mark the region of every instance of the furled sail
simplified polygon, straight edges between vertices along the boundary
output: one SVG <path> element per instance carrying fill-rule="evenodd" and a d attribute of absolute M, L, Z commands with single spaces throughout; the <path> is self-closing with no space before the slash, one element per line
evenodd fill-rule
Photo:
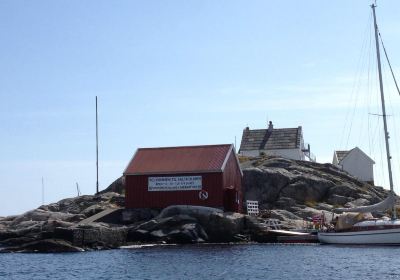
<path fill-rule="evenodd" d="M 332 210 L 336 213 L 349 212 L 355 212 L 364 213 L 371 212 L 384 211 L 390 209 L 395 205 L 396 199 L 393 195 L 389 195 L 389 197 L 382 201 L 376 204 L 367 206 L 362 206 L 351 208 L 336 208 Z"/>

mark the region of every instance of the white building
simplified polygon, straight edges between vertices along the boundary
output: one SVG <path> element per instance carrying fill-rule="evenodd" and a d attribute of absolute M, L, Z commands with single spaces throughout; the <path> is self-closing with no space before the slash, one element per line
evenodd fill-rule
<path fill-rule="evenodd" d="M 334 151 L 333 161 L 332 163 L 362 181 L 367 182 L 374 184 L 373 167 L 374 161 L 358 147 L 356 147 L 348 151 Z"/>
<path fill-rule="evenodd" d="M 311 155 L 309 145 L 305 148 L 302 131 L 302 127 L 300 126 L 296 128 L 283 128 L 279 129 L 273 128 L 272 122 L 269 123 L 268 129 L 257 129 L 251 130 L 247 126 L 243 131 L 239 154 L 252 157 L 258 156 L 264 154 L 274 156 L 279 156 L 295 160 L 310 160 L 315 161 L 315 157 Z"/>

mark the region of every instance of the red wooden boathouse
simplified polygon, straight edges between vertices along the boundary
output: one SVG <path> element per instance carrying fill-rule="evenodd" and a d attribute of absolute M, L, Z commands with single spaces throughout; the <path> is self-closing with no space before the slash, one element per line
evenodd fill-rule
<path fill-rule="evenodd" d="M 125 179 L 126 189 L 126 208 L 164 208 L 171 205 L 195 205 L 215 207 L 230 211 L 240 212 L 242 208 L 242 195 L 241 191 L 242 179 L 242 173 L 233 145 L 229 144 L 221 145 L 191 146 L 155 148 L 140 148 L 136 152 L 123 174 Z"/>

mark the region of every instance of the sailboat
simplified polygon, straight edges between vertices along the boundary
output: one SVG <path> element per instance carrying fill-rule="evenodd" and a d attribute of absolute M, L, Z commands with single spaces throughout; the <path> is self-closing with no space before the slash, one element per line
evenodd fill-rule
<path fill-rule="evenodd" d="M 334 228 L 329 228 L 326 230 L 318 232 L 318 238 L 321 243 L 332 244 L 387 245 L 400 245 L 400 219 L 397 219 L 395 206 L 396 198 L 393 188 L 393 182 L 390 151 L 389 144 L 389 135 L 387 125 L 385 102 L 382 79 L 380 53 L 378 37 L 379 32 L 377 24 L 375 11 L 376 5 L 372 3 L 371 7 L 373 12 L 375 36 L 376 49 L 381 101 L 383 122 L 384 126 L 385 142 L 390 188 L 390 195 L 383 201 L 374 205 L 351 208 L 337 208 L 334 212 L 345 213 L 337 217 Z M 370 213 L 376 211 L 382 211 L 391 209 L 391 218 L 381 219 L 374 219 Z M 396 79 L 394 79 L 397 89 L 398 90 Z"/>

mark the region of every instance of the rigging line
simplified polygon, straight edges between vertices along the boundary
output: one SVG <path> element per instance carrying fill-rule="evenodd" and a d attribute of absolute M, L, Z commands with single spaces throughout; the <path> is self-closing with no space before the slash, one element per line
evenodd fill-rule
<path fill-rule="evenodd" d="M 378 140 L 379 149 L 380 161 L 380 173 L 382 180 L 382 188 L 385 184 L 386 186 L 386 180 L 384 164 L 383 154 L 384 154 L 383 150 L 382 141 L 380 140 Z M 381 128 L 378 133 L 379 133 L 379 139 L 383 139 L 382 130 Z"/>
<path fill-rule="evenodd" d="M 358 104 L 360 92 L 360 88 L 362 77 L 363 69 L 365 69 L 365 60 L 366 62 L 365 56 L 367 41 L 368 36 L 366 35 L 370 29 L 371 24 L 372 20 L 372 15 L 370 15 L 369 20 L 364 32 L 364 38 L 360 55 L 357 72 L 356 78 L 353 84 L 352 95 L 354 97 L 353 110 L 349 111 L 347 116 L 351 116 L 350 121 L 346 118 L 346 125 L 348 121 L 350 122 L 349 126 L 349 130 L 347 136 L 345 148 L 348 149 L 349 142 L 352 131 L 354 119 L 356 113 L 356 109 Z"/>
<path fill-rule="evenodd" d="M 367 130 L 368 136 L 367 140 L 368 138 L 368 152 L 370 156 L 371 154 L 371 136 L 370 138 L 371 132 L 371 125 L 370 127 L 371 123 L 370 125 L 371 119 L 370 121 L 370 116 L 368 113 L 368 128 Z"/>
<path fill-rule="evenodd" d="M 371 79 L 373 78 L 375 73 L 374 69 L 376 69 L 376 61 L 374 58 L 375 53 L 373 45 L 374 47 L 373 35 L 374 31 L 373 28 L 370 28 L 370 34 L 369 32 L 370 37 L 368 68 L 368 84 L 367 82 L 368 88 L 367 93 L 369 98 L 368 103 L 368 113 L 372 113 L 371 112 L 374 108 L 374 103 L 373 99 L 374 95 L 374 83 L 375 79 Z M 373 125 L 374 125 L 373 120 L 369 114 L 368 117 L 368 121 L 369 119 L 368 128 L 368 132 L 369 152 L 371 156 L 374 152 L 374 144 L 375 140 L 374 137 L 376 134 L 376 124 L 375 127 L 375 132 Z M 371 19 L 372 17 L 372 12 L 371 14 Z M 371 24 L 372 26 L 372 21 Z"/>
<path fill-rule="evenodd" d="M 367 127 L 366 131 L 364 131 L 366 134 L 366 138 L 368 142 L 369 153 L 371 149 L 371 145 L 370 141 L 371 139 L 370 135 L 371 129 L 370 125 L 371 125 L 370 121 L 371 121 L 369 113 L 371 112 L 371 65 L 371 61 L 372 55 L 371 57 L 372 51 L 372 30 L 370 27 L 369 38 L 369 45 L 367 57 L 368 57 L 367 75 L 366 92 L 365 100 L 367 109 L 368 117 Z"/>
<path fill-rule="evenodd" d="M 357 63 L 356 71 L 356 77 L 353 82 L 352 88 L 349 100 L 349 103 L 352 104 L 353 102 L 353 98 L 356 99 L 354 95 L 355 95 L 355 90 L 357 81 L 357 77 L 359 72 L 360 65 L 362 61 L 362 57 L 363 51 L 361 51 L 360 56 Z M 347 128 L 349 121 L 349 117 L 352 111 L 350 107 L 348 107 L 347 111 L 346 109 L 346 114 L 343 127 L 342 130 L 339 145 L 341 149 L 345 138 Z M 371 28 L 372 22 L 372 12 L 371 12 L 368 19 L 364 34 L 368 32 Z M 366 40 L 366 36 L 364 35 L 365 36 L 361 47 L 362 50 L 364 49 Z M 351 128 L 349 128 L 349 135 L 351 131 Z"/>
<path fill-rule="evenodd" d="M 392 114 L 391 122 L 390 124 L 391 132 L 393 132 L 394 140 L 395 141 L 391 141 L 394 148 L 392 152 L 396 155 L 396 161 L 392 163 L 397 165 L 397 168 L 394 168 L 395 173 L 394 171 L 395 180 L 394 180 L 396 183 L 398 167 L 400 162 L 399 159 L 399 148 L 398 144 L 396 140 L 398 140 L 396 127 L 398 127 L 396 123 L 395 111 L 393 105 L 392 95 L 388 93 L 387 98 L 388 103 Z M 385 81 L 389 80 L 387 73 L 387 67 L 385 63 L 383 65 L 384 69 L 384 73 L 383 71 Z"/>
<path fill-rule="evenodd" d="M 371 61 L 371 56 L 372 42 L 372 38 L 371 33 L 372 35 L 372 30 L 371 30 L 369 40 L 370 41 L 368 53 L 368 63 L 367 82 L 367 87 L 368 85 L 367 91 L 368 99 L 367 103 L 368 107 L 368 127 L 367 132 L 368 138 L 367 136 L 368 142 L 368 146 L 370 156 L 371 154 L 371 122 L 370 124 L 371 121 L 369 113 L 371 112 L 370 104 L 371 102 L 371 93 L 370 95 L 371 90 L 370 83 Z"/>
<path fill-rule="evenodd" d="M 385 133 L 383 133 L 384 129 L 383 128 L 383 124 L 381 123 L 379 123 L 380 130 L 379 128 L 378 133 L 378 143 L 377 143 L 379 146 L 379 173 L 382 181 L 381 184 L 382 187 L 387 186 L 386 174 L 384 154 L 384 144 L 382 139 L 386 138 L 385 137 Z M 377 101 L 377 105 L 378 104 L 381 102 Z M 378 96 L 377 99 L 379 100 Z M 378 93 L 377 96 L 379 95 Z M 379 104 L 378 107 L 379 109 Z"/>
<path fill-rule="evenodd" d="M 361 86 L 361 82 L 365 67 L 365 51 L 366 42 L 363 46 L 362 55 L 364 55 L 364 56 L 360 57 L 362 58 L 359 72 L 355 91 L 355 101 L 351 117 L 349 131 L 346 143 L 346 149 L 348 149 L 349 142 L 352 131 L 353 126 L 353 122 L 357 121 L 356 117 L 355 119 L 356 114 L 359 114 L 361 110 L 357 110 L 360 98 L 360 94 L 361 90 L 360 91 Z M 361 127 L 363 123 L 364 122 L 361 122 Z M 360 104 L 360 107 L 362 107 L 362 104 Z M 361 100 L 360 103 L 362 102 Z"/>
<path fill-rule="evenodd" d="M 379 130 L 377 130 L 381 128 L 379 127 L 380 121 L 380 119 L 378 118 L 376 118 L 375 129 L 373 130 L 372 139 L 372 146 L 370 147 L 372 147 L 371 151 L 372 149 L 371 155 L 374 154 L 375 154 L 375 146 L 376 148 L 375 141 L 379 138 L 376 136 L 379 136 Z"/>
<path fill-rule="evenodd" d="M 388 76 L 388 71 L 386 63 L 382 63 L 382 70 L 383 80 L 384 84 L 388 84 L 389 77 Z M 386 98 L 386 103 L 392 111 L 390 117 L 394 114 L 392 98 L 391 94 L 386 94 L 387 100 Z M 391 152 L 391 157 L 393 154 L 398 152 L 398 147 L 396 141 L 391 141 L 394 148 Z M 388 121 L 388 125 L 394 132 L 395 139 L 397 139 L 396 129 L 392 126 L 396 123 Z M 386 174 L 386 172 L 389 172 L 387 168 L 383 169 L 385 173 Z M 387 89 L 387 93 L 388 92 L 392 91 L 388 88 Z M 393 173 L 393 177 L 394 176 L 398 177 L 395 174 L 397 173 Z M 389 112 L 385 114 L 388 116 L 390 111 L 387 111 Z M 394 120 L 394 118 L 390 118 L 390 120 Z M 387 178 L 387 175 L 384 177 Z M 392 138 L 391 136 L 390 134 L 390 138 Z M 394 165 L 393 161 L 392 162 Z"/>
<path fill-rule="evenodd" d="M 364 116 L 366 109 L 368 114 L 368 94 L 365 94 L 365 90 L 367 93 L 369 88 L 368 82 L 369 66 L 370 53 L 369 52 L 368 45 L 366 42 L 365 61 L 364 66 L 366 71 L 362 71 L 362 77 L 359 79 L 365 81 L 365 74 L 367 74 L 366 79 L 367 77 L 367 83 L 363 82 L 362 85 L 360 80 L 360 91 L 364 92 L 361 97 L 363 97 L 361 101 L 359 113 L 360 114 L 359 121 L 360 125 L 357 127 L 359 131 L 358 132 L 358 138 L 356 144 L 362 146 L 364 146 L 364 141 L 361 140 L 366 138 L 362 136 L 365 132 L 365 118 Z"/>
<path fill-rule="evenodd" d="M 380 32 L 378 32 L 381 42 L 385 55 L 387 61 L 393 78 L 397 91 L 399 94 L 400 96 L 400 90 L 398 86 L 397 81 L 394 74 L 391 64 L 389 60 L 388 55 L 386 51 L 386 49 L 384 45 L 383 40 L 381 36 Z"/>
<path fill-rule="evenodd" d="M 392 115 L 391 122 L 391 130 L 393 134 L 391 138 L 393 139 L 392 142 L 392 146 L 394 146 L 394 150 L 392 152 L 393 160 L 392 158 L 393 167 L 392 171 L 393 171 L 394 184 L 394 188 L 395 192 L 399 191 L 400 179 L 400 154 L 399 135 L 397 129 L 395 129 L 399 127 L 399 125 L 397 117 L 398 115 L 394 110 L 396 102 L 391 102 L 394 100 L 390 100 L 390 108 L 392 111 L 393 117 Z"/>
<path fill-rule="evenodd" d="M 395 141 L 392 141 L 394 147 L 394 151 L 396 160 L 394 161 L 394 165 L 397 165 L 394 169 L 395 182 L 398 182 L 398 178 L 400 166 L 400 155 L 399 151 L 400 151 L 399 145 L 397 140 L 399 139 L 398 136 L 397 132 L 396 127 L 398 127 L 395 114 L 394 113 L 394 109 L 392 105 L 392 103 L 390 103 L 390 106 L 393 113 L 392 122 L 392 129 Z"/>
<path fill-rule="evenodd" d="M 369 108 L 370 112 L 379 109 L 379 93 L 377 83 L 377 79 L 373 78 L 378 76 L 377 65 L 377 61 L 375 57 L 375 50 L 374 31 L 374 26 L 372 22 L 372 11 L 371 13 L 370 44 L 370 56 L 369 54 L 370 67 L 368 68 L 369 72 L 369 87 L 368 91 L 369 99 Z M 371 155 L 373 154 L 375 155 L 379 147 L 376 142 L 380 140 L 376 137 L 380 134 L 378 130 L 380 127 L 380 118 L 372 118 L 372 134 L 370 133 L 368 138 L 371 140 Z M 375 156 L 377 158 L 377 162 L 379 161 L 379 157 Z"/>
<path fill-rule="evenodd" d="M 377 79 L 371 79 L 371 94 L 370 92 L 371 99 L 372 109 L 377 112 L 381 111 L 380 110 L 380 99 L 379 88 Z M 379 143 L 379 139 L 381 138 L 378 138 L 380 130 L 377 128 L 381 129 L 380 126 L 380 118 L 376 118 L 376 122 L 375 129 L 372 135 L 373 135 L 372 142 L 372 148 L 375 154 L 375 149 Z M 372 69 L 372 77 L 378 77 L 377 64 L 377 63 L 376 59 L 372 60 L 373 65 L 371 69 Z M 375 142 L 378 141 L 378 143 Z"/>
<path fill-rule="evenodd" d="M 380 126 L 379 126 L 381 122 L 379 118 L 376 118 L 376 121 L 374 133 L 372 139 L 372 147 L 374 148 L 373 150 L 375 154 L 375 141 L 379 141 L 378 135 L 379 137 Z"/>
<path fill-rule="evenodd" d="M 366 67 L 366 83 L 363 83 L 363 85 L 362 89 L 364 93 L 363 96 L 364 97 L 360 109 L 361 116 L 360 117 L 360 124 L 358 127 L 358 137 L 357 144 L 361 146 L 365 146 L 365 139 L 369 140 L 368 134 L 369 132 L 369 116 L 370 110 L 369 103 L 369 92 L 370 90 L 369 85 L 370 79 L 369 81 L 370 75 L 369 77 L 370 72 L 371 52 L 371 32 L 369 32 L 369 42 L 370 44 L 366 44 L 366 57 L 365 61 Z M 365 129 L 365 119 L 364 114 L 367 113 L 368 122 L 367 123 L 367 129 Z M 362 80 L 365 80 L 365 76 L 363 74 Z"/>

